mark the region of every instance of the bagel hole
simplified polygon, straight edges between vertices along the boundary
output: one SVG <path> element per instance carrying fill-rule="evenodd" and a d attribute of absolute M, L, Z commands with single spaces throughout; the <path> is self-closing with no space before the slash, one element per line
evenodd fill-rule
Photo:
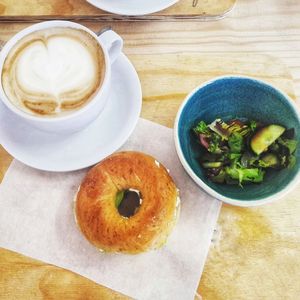
<path fill-rule="evenodd" d="M 142 201 L 141 195 L 139 191 L 134 189 L 126 189 L 128 190 L 119 191 L 116 196 L 116 206 L 118 211 L 120 215 L 126 218 L 129 218 L 136 214 L 139 209 L 141 205 Z"/>

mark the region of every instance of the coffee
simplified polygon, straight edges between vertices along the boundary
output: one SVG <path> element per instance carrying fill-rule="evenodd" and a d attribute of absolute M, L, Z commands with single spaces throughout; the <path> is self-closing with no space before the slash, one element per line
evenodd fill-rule
<path fill-rule="evenodd" d="M 23 111 L 33 115 L 58 117 L 75 111 L 81 108 L 89 102 L 98 91 L 103 82 L 105 74 L 105 60 L 103 50 L 95 38 L 84 30 L 67 27 L 55 27 L 33 32 L 24 37 L 16 43 L 10 51 L 4 63 L 2 71 L 2 85 L 5 93 L 10 102 Z"/>

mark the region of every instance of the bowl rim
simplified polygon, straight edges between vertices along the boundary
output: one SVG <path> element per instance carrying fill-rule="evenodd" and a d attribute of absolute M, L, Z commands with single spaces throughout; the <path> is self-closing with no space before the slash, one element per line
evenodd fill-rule
<path fill-rule="evenodd" d="M 195 88 L 187 95 L 182 103 L 179 108 L 175 119 L 174 126 L 174 138 L 176 151 L 180 161 L 183 166 L 185 170 L 198 186 L 199 186 L 206 192 L 217 199 L 222 201 L 222 202 L 236 206 L 246 207 L 250 207 L 257 206 L 273 202 L 280 199 L 294 189 L 300 180 L 300 173 L 298 168 L 296 175 L 283 189 L 272 195 L 261 199 L 247 200 L 241 200 L 239 199 L 226 197 L 216 191 L 199 178 L 189 165 L 184 156 L 183 152 L 181 148 L 180 143 L 178 132 L 179 126 L 179 121 L 183 110 L 187 103 L 193 95 L 201 89 L 210 84 L 216 81 L 223 79 L 247 79 L 258 82 L 260 84 L 266 85 L 274 89 L 286 99 L 296 114 L 298 118 L 298 122 L 300 123 L 300 115 L 299 110 L 294 100 L 286 93 L 280 89 L 276 87 L 271 84 L 259 79 L 253 77 L 241 75 L 235 75 L 227 74 L 229 75 L 218 76 L 206 81 L 199 85 Z"/>

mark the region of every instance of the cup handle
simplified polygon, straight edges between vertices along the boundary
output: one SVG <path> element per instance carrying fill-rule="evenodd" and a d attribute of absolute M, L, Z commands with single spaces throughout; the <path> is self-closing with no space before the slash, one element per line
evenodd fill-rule
<path fill-rule="evenodd" d="M 104 31 L 98 35 L 98 39 L 103 45 L 107 51 L 110 59 L 111 64 L 113 64 L 116 59 L 118 58 L 122 51 L 123 45 L 123 40 L 117 33 L 110 29 Z"/>

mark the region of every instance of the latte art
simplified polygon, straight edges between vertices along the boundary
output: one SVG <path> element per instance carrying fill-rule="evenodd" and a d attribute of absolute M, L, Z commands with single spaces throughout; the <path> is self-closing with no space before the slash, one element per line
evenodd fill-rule
<path fill-rule="evenodd" d="M 85 31 L 71 28 L 59 27 L 37 31 L 26 36 L 17 43 L 10 51 L 4 63 L 2 74 L 2 84 L 6 95 L 13 104 L 24 111 L 34 115 L 53 116 L 60 116 L 78 109 L 88 103 L 101 86 L 103 80 L 105 75 L 105 63 L 103 51 L 96 40 L 89 34 Z"/>

